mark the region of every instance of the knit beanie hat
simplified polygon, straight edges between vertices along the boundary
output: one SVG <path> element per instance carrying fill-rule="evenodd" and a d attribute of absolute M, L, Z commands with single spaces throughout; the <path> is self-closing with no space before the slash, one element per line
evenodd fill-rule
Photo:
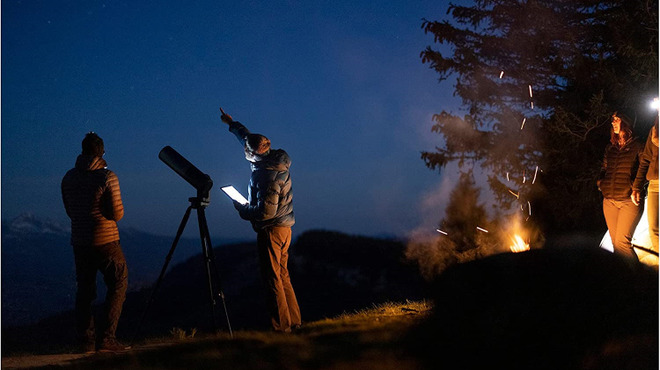
<path fill-rule="evenodd" d="M 89 155 L 98 157 L 102 157 L 105 153 L 103 140 L 94 132 L 88 132 L 82 142 L 82 155 Z"/>
<path fill-rule="evenodd" d="M 258 134 L 247 134 L 246 147 L 251 153 L 261 156 L 268 154 L 271 145 L 270 140 L 266 137 L 262 135 Z"/>

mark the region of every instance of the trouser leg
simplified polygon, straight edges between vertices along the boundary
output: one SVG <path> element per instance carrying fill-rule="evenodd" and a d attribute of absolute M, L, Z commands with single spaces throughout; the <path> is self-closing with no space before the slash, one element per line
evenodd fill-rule
<path fill-rule="evenodd" d="M 119 242 L 115 242 L 102 246 L 102 252 L 103 258 L 101 264 L 101 269 L 107 289 L 106 297 L 104 307 L 104 312 L 105 328 L 103 334 L 103 341 L 115 339 L 115 334 L 122 310 L 128 284 L 128 271 L 124 255 Z"/>
<path fill-rule="evenodd" d="M 78 338 L 81 342 L 95 342 L 95 332 L 94 317 L 92 309 L 93 302 L 96 298 L 96 265 L 94 258 L 93 251 L 91 250 L 92 246 L 76 246 L 74 249 L 74 255 L 76 270 L 76 278 L 77 286 L 75 306 L 76 324 L 76 330 Z"/>
<path fill-rule="evenodd" d="M 286 301 L 292 326 L 301 325 L 301 315 L 297 300 L 290 278 L 288 267 L 288 255 L 291 239 L 291 227 L 281 228 L 274 228 L 273 231 L 278 239 L 283 241 L 280 263 L 280 276 L 282 283 Z"/>
<path fill-rule="evenodd" d="M 613 201 L 605 198 L 603 200 L 603 212 L 606 223 L 611 240 L 614 246 L 614 241 L 616 237 L 617 231 L 616 229 L 618 224 L 618 209 Z M 613 251 L 616 252 L 616 247 Z"/>
<path fill-rule="evenodd" d="M 641 217 L 643 210 L 643 204 L 636 206 L 631 200 L 619 201 L 610 201 L 606 200 L 604 203 L 604 210 L 613 245 L 614 247 L 614 252 L 637 261 L 638 259 L 631 242 L 634 231 Z M 608 205 L 606 212 L 606 203 Z M 612 223 L 612 228 L 609 227 Z"/>
<path fill-rule="evenodd" d="M 647 212 L 647 216 L 649 227 L 649 231 L 653 250 L 658 252 L 659 248 L 658 243 L 658 213 L 659 209 L 658 206 L 659 196 L 658 198 L 659 193 L 654 191 L 649 191 L 648 196 L 647 206 L 648 208 Z"/>
<path fill-rule="evenodd" d="M 277 238 L 273 238 L 272 228 L 258 231 L 257 238 L 257 243 L 261 273 L 266 289 L 266 299 L 269 313 L 271 317 L 271 322 L 274 330 L 279 331 L 290 331 L 291 321 L 281 278 L 281 257 L 282 245 L 278 243 Z"/>

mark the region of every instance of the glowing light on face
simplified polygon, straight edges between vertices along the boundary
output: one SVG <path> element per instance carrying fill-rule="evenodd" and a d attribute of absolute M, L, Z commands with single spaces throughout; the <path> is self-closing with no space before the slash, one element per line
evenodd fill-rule
<path fill-rule="evenodd" d="M 617 136 L 620 132 L 621 119 L 615 115 L 614 116 L 613 114 L 611 123 L 612 125 L 614 134 L 617 134 Z"/>

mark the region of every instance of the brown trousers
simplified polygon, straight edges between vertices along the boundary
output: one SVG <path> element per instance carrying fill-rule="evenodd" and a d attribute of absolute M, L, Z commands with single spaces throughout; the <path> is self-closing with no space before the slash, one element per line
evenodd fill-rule
<path fill-rule="evenodd" d="M 257 244 L 261 274 L 266 287 L 266 300 L 274 331 L 290 332 L 292 326 L 301 325 L 301 314 L 290 278 L 287 266 L 288 262 L 288 251 L 291 240 L 291 227 L 270 227 L 257 232 Z"/>
<path fill-rule="evenodd" d="M 76 328 L 80 341 L 95 342 L 96 338 L 94 319 L 92 305 L 97 296 L 96 276 L 98 270 L 102 273 L 107 289 L 103 313 L 103 335 L 101 339 L 105 341 L 115 339 L 115 333 L 123 305 L 128 284 L 128 272 L 125 258 L 119 242 L 115 241 L 104 245 L 96 246 L 87 245 L 83 246 L 74 246 L 74 253 L 76 269 L 77 288 L 76 301 Z"/>
<path fill-rule="evenodd" d="M 631 242 L 633 234 L 637 225 L 641 218 L 643 211 L 643 203 L 637 206 L 635 206 L 631 199 L 620 201 L 605 198 L 603 201 L 603 212 L 612 242 L 615 253 L 625 256 L 637 261 L 638 259 Z"/>

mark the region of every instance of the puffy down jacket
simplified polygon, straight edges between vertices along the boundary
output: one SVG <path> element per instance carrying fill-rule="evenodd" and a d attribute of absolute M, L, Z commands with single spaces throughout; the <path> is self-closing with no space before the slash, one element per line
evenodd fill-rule
<path fill-rule="evenodd" d="M 71 220 L 72 237 L 71 241 L 72 245 L 102 245 L 119 240 L 119 234 L 116 222 L 122 218 L 124 213 L 118 179 L 114 172 L 107 169 L 105 160 L 100 157 L 81 155 L 77 158 L 75 167 L 67 172 L 62 181 L 61 186 L 62 197 L 66 211 Z"/>
<path fill-rule="evenodd" d="M 293 197 L 291 177 L 289 171 L 291 161 L 287 153 L 280 149 L 274 149 L 257 161 L 251 163 L 252 172 L 248 189 L 248 195 L 249 205 L 239 210 L 240 217 L 251 222 L 254 230 L 258 231 L 269 226 L 288 227 L 294 226 L 295 221 L 292 201 Z M 245 139 L 250 132 L 240 122 L 233 122 L 230 126 L 230 131 L 235 134 L 241 144 L 245 145 Z"/>
<path fill-rule="evenodd" d="M 642 144 L 632 138 L 620 148 L 614 146 L 609 143 L 606 148 L 604 157 L 598 182 L 598 186 L 605 198 L 616 200 L 624 200 L 629 199 L 632 189 L 632 185 L 636 175 L 639 163 L 639 155 L 643 148 Z"/>

